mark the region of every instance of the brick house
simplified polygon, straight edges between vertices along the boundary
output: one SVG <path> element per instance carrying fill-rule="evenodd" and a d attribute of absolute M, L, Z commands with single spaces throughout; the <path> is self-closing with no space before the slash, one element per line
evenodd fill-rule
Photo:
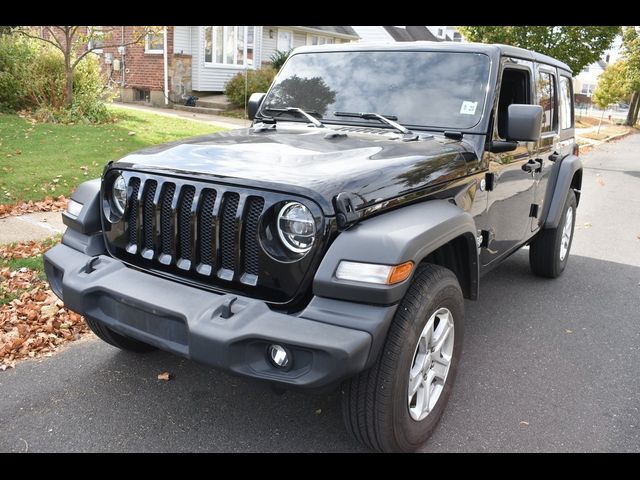
<path fill-rule="evenodd" d="M 98 49 L 104 71 L 112 85 L 118 85 L 120 92 L 120 100 L 124 102 L 143 101 L 156 106 L 165 106 L 172 102 L 183 103 L 185 98 L 193 92 L 222 92 L 228 80 L 237 73 L 269 63 L 269 58 L 277 50 L 286 51 L 297 46 L 356 41 L 360 38 L 350 26 L 167 26 L 160 34 L 148 36 L 143 43 Z M 129 44 L 139 35 L 140 27 L 129 26 L 107 27 L 110 31 L 109 45 Z M 165 96 L 165 77 L 167 94 Z"/>

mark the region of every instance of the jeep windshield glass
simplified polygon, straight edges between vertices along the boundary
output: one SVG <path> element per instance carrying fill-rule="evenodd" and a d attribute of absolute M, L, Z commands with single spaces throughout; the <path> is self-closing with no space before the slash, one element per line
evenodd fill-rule
<path fill-rule="evenodd" d="M 479 121 L 483 112 L 489 75 L 489 57 L 483 54 L 471 53 L 417 51 L 408 52 L 394 51 L 339 51 L 337 52 L 305 53 L 293 55 L 280 72 L 274 84 L 262 105 L 261 114 L 269 116 L 268 110 L 294 105 L 305 110 L 318 112 L 324 122 L 381 123 L 374 119 L 348 119 L 335 115 L 336 112 L 373 112 L 392 113 L 403 126 L 445 129 L 466 129 L 474 127 Z"/>

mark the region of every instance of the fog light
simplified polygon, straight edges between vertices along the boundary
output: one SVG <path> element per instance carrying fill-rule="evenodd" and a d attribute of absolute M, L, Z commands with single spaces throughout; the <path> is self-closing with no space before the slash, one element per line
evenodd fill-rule
<path fill-rule="evenodd" d="M 291 363 L 291 356 L 286 348 L 280 345 L 276 344 L 271 344 L 268 349 L 268 353 L 269 359 L 274 366 L 281 369 L 286 370 L 288 369 Z"/>

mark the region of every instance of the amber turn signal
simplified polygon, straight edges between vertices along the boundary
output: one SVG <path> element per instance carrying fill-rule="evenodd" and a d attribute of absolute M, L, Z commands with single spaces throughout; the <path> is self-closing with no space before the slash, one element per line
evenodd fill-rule
<path fill-rule="evenodd" d="M 412 261 L 409 261 L 393 267 L 390 272 L 386 283 L 390 285 L 401 282 L 407 279 L 411 275 L 414 265 Z"/>

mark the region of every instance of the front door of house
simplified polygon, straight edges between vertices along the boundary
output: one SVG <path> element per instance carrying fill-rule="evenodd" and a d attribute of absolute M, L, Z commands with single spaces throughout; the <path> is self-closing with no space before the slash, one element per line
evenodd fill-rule
<path fill-rule="evenodd" d="M 289 30 L 278 29 L 277 41 L 277 45 L 276 47 L 278 51 L 287 52 L 293 48 L 293 31 Z"/>

